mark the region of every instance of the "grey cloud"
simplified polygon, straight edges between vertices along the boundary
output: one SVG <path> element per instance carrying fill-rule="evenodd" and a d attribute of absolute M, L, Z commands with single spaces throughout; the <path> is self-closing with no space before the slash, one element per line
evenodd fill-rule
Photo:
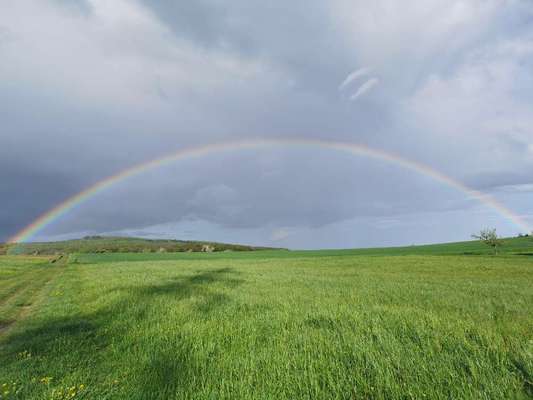
<path fill-rule="evenodd" d="M 502 185 L 529 183 L 533 159 L 531 105 L 531 27 L 525 23 L 533 8 L 526 2 L 510 2 L 506 8 L 496 1 L 466 3 L 435 0 L 425 3 L 426 16 L 415 1 L 399 12 L 390 12 L 396 3 L 382 0 L 372 6 L 362 2 L 237 2 L 199 1 L 79 2 L 23 0 L 11 4 L 0 17 L 0 119 L 0 158 L 2 185 L 0 240 L 11 235 L 43 211 L 89 185 L 130 166 L 189 146 L 250 137 L 311 137 L 371 145 L 425 163 L 475 187 L 489 191 L 519 213 L 531 215 L 526 196 L 496 190 Z M 398 226 L 384 225 L 396 233 L 406 228 L 405 241 L 421 239 L 415 228 L 428 229 L 426 216 L 452 214 L 470 220 L 459 235 L 449 223 L 433 239 L 457 238 L 492 213 L 467 216 L 479 207 L 458 193 L 412 173 L 365 159 L 357 160 L 331 152 L 277 150 L 216 155 L 159 169 L 119 184 L 82 205 L 42 232 L 46 235 L 127 230 L 155 235 L 170 222 L 186 226 L 176 236 L 190 230 L 196 235 L 243 238 L 252 231 L 256 241 L 269 241 L 274 232 L 292 232 L 280 241 L 296 247 L 320 247 L 322 241 L 342 243 L 347 232 L 365 243 L 377 243 L 383 232 L 383 218 L 401 221 Z M 337 87 L 352 70 L 368 65 L 381 84 L 354 103 Z M 25 28 L 36 20 L 37 35 Z M 364 242 L 365 231 L 374 238 Z M 502 229 L 512 230 L 498 219 Z M 392 235 L 382 242 L 393 243 Z"/>
<path fill-rule="evenodd" d="M 208 47 L 218 47 L 230 42 L 240 44 L 244 47 L 244 36 L 240 39 L 231 24 L 230 16 L 227 7 L 223 3 L 214 1 L 177 2 L 161 0 L 163 1 L 143 1 L 143 4 L 150 9 L 168 26 L 172 29 L 177 36 L 184 36 Z"/>
<path fill-rule="evenodd" d="M 463 194 L 428 181 L 423 177 L 406 170 L 395 171 L 393 167 L 324 151 L 274 151 L 270 150 L 244 154 L 234 154 L 187 162 L 181 162 L 172 167 L 156 170 L 129 180 L 92 199 L 51 229 L 55 233 L 84 230 L 105 231 L 161 224 L 165 222 L 196 219 L 211 221 L 229 229 L 253 229 L 267 225 L 303 227 L 307 226 L 316 228 L 351 218 L 369 216 L 377 217 L 412 214 L 414 210 L 418 212 L 439 210 L 443 211 L 466 206 Z M 265 154 L 267 158 L 272 155 L 273 161 L 256 162 Z M 444 199 L 438 201 L 437 192 Z"/>
<path fill-rule="evenodd" d="M 23 229 L 28 222 L 36 218 L 63 200 L 66 193 L 74 194 L 82 188 L 67 175 L 49 175 L 29 165 L 13 169 L 13 164 L 0 162 L 0 196 L 3 200 L 0 210 L 0 242 L 7 240 L 10 236 Z"/>
<path fill-rule="evenodd" d="M 479 174 L 468 179 L 470 186 L 482 189 L 493 189 L 505 186 L 509 186 L 528 185 L 533 183 L 533 165 L 529 169 L 506 171 L 504 170 L 490 173 L 490 172 Z"/>
<path fill-rule="evenodd" d="M 284 3 L 253 1 L 224 2 L 214 1 L 184 2 L 174 2 L 170 0 L 143 1 L 142 3 L 172 30 L 178 39 L 186 38 L 201 46 L 218 51 L 227 51 L 250 57 L 271 61 L 276 67 L 288 70 L 295 83 L 303 89 L 310 91 L 317 90 L 334 96 L 333 89 L 335 84 L 357 60 L 356 56 L 343 42 L 342 33 L 338 32 L 335 22 L 330 16 L 326 4 L 316 1 L 293 1 L 290 6 Z"/>
<path fill-rule="evenodd" d="M 74 15 L 88 16 L 92 13 L 93 9 L 90 0 L 50 0 L 54 3 L 60 6 L 67 11 L 76 14 Z"/>

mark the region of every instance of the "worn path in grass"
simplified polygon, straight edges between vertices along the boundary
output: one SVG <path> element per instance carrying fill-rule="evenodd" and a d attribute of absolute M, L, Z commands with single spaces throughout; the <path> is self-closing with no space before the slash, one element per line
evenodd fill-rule
<path fill-rule="evenodd" d="M 52 264 L 50 262 L 50 257 L 0 257 L 0 338 L 8 334 L 11 328 L 18 322 L 24 319 L 33 310 L 39 308 L 39 303 L 43 301 L 43 295 L 49 284 L 66 266 L 65 260 Z"/>
<path fill-rule="evenodd" d="M 527 399 L 533 396 L 533 259 L 524 257 L 414 256 L 295 256 L 291 258 L 232 258 L 227 253 L 217 258 L 210 255 L 188 259 L 121 261 L 119 255 L 92 263 L 88 257 L 64 268 L 40 291 L 42 302 L 1 340 L 0 385 L 6 383 L 18 399 L 362 399 L 509 399 Z M 53 273 L 54 266 L 36 265 L 30 260 L 27 268 Z M 26 280 L 30 277 L 19 271 Z"/>

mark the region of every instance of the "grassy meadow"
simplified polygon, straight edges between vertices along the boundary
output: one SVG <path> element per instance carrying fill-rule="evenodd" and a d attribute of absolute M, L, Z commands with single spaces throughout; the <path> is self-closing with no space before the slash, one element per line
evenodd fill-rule
<path fill-rule="evenodd" d="M 533 397 L 533 256 L 533 241 L 528 242 L 518 243 L 519 249 L 496 256 L 463 254 L 472 250 L 444 249 L 410 248 L 412 254 L 386 249 L 378 250 L 314 252 L 262 251 L 244 253 L 72 254 L 52 263 L 49 257 L 0 256 L 0 399 L 415 399 L 524 399 Z"/>

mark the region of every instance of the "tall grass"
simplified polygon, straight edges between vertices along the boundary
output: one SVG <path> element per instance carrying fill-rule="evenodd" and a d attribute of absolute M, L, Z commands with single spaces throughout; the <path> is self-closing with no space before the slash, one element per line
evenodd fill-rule
<path fill-rule="evenodd" d="M 24 399 L 75 398 L 94 399 L 324 399 L 485 398 L 489 399 L 526 398 L 532 397 L 533 344 L 533 262 L 529 257 L 381 256 L 262 258 L 224 257 L 217 258 L 107 262 L 47 266 L 58 273 L 40 292 L 44 301 L 0 339 L 0 382 L 15 388 L 8 396 Z M 27 264 L 27 270 L 43 266 Z"/>

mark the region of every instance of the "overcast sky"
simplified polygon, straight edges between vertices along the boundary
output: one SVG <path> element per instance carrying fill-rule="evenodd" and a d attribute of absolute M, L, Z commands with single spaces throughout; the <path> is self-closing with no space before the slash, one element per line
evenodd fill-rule
<path fill-rule="evenodd" d="M 249 138 L 311 138 L 362 144 L 426 164 L 473 188 L 490 194 L 533 226 L 533 3 L 529 0 L 332 0 L 328 1 L 182 0 L 21 0 L 1 2 L 0 14 L 0 241 L 8 239 L 44 212 L 88 186 L 127 167 L 188 147 Z M 35 239 L 46 240 L 101 233 L 236 242 L 299 248 L 380 246 L 462 240 L 484 227 L 495 227 L 501 235 L 514 235 L 523 230 L 461 192 L 399 166 L 325 149 L 283 147 L 230 151 L 175 163 L 125 180 L 85 202 L 41 231 Z"/>

